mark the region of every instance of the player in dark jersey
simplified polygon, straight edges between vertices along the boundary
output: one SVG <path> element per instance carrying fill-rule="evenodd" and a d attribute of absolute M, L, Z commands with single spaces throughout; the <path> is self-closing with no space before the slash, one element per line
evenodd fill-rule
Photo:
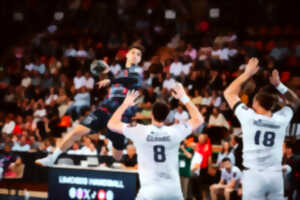
<path fill-rule="evenodd" d="M 114 77 L 110 76 L 109 79 L 105 79 L 97 83 L 100 88 L 105 87 L 111 85 L 110 91 L 108 96 L 98 108 L 92 112 L 78 125 L 65 136 L 59 144 L 53 153 L 44 158 L 36 160 L 35 163 L 39 165 L 46 166 L 52 166 L 55 162 L 59 155 L 71 147 L 73 143 L 81 138 L 81 137 L 90 133 L 95 133 L 106 127 L 106 125 L 111 116 L 123 101 L 127 94 L 128 90 L 137 89 L 141 87 L 143 78 L 142 72 L 142 68 L 137 65 L 141 62 L 142 55 L 144 48 L 139 45 L 131 46 L 126 56 L 126 61 L 125 68 L 118 76 Z M 121 160 L 122 152 L 125 147 L 125 137 L 117 133 L 114 133 L 108 130 L 107 133 L 107 137 L 112 141 L 113 147 L 113 155 L 116 160 Z M 135 107 L 127 109 L 122 118 L 123 122 L 130 122 L 131 117 L 135 115 L 138 108 Z"/>

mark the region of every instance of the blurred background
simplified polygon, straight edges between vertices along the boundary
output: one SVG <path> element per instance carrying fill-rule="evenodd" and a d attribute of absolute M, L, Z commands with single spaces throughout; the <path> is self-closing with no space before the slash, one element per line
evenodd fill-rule
<path fill-rule="evenodd" d="M 48 197 L 48 169 L 34 165 L 34 160 L 52 152 L 65 133 L 76 125 L 92 110 L 103 101 L 108 89 L 98 89 L 96 83 L 106 76 L 93 77 L 90 71 L 90 63 L 94 60 L 104 60 L 110 67 L 113 74 L 117 76 L 124 66 L 125 58 L 129 46 L 135 43 L 142 44 L 146 48 L 141 65 L 144 75 L 144 81 L 139 102 L 139 112 L 132 119 L 140 123 L 149 123 L 151 105 L 158 99 L 163 99 L 170 103 L 171 110 L 166 123 L 171 124 L 188 120 L 189 116 L 182 105 L 170 97 L 169 91 L 176 81 L 182 82 L 193 101 L 205 117 L 205 124 L 184 141 L 179 149 L 181 161 L 186 163 L 179 168 L 185 199 L 210 199 L 211 193 L 210 186 L 219 182 L 223 166 L 222 159 L 226 157 L 230 158 L 232 166 L 242 170 L 241 131 L 239 123 L 226 103 L 222 93 L 232 80 L 242 73 L 250 57 L 257 56 L 260 60 L 261 71 L 243 87 L 241 98 L 244 103 L 251 106 L 254 93 L 261 89 L 274 91 L 268 80 L 272 70 L 278 68 L 282 81 L 300 95 L 300 11 L 300 1 L 260 0 L 245 1 L 235 0 L 83 0 L 54 0 L 50 1 L 26 0 L 0 0 L 0 129 L 0 199 L 18 198 L 16 191 L 20 190 L 21 198 L 32 198 L 33 193 L 26 190 L 42 192 L 37 198 Z M 138 165 L 134 146 L 130 140 L 121 163 L 116 163 L 112 158 L 112 144 L 105 136 L 105 130 L 79 141 L 55 163 L 80 167 L 88 165 L 87 160 L 90 156 L 97 158 L 96 166 L 109 167 L 117 166 L 126 170 L 136 170 Z M 299 167 L 300 121 L 299 111 L 296 111 L 285 140 L 283 160 L 283 170 L 285 174 L 285 197 L 290 200 L 299 199 L 300 177 Z M 193 157 L 197 152 L 206 158 L 192 170 L 190 168 Z M 231 199 L 241 199 L 242 182 L 239 181 Z M 194 172 L 199 169 L 202 171 L 200 175 Z"/>

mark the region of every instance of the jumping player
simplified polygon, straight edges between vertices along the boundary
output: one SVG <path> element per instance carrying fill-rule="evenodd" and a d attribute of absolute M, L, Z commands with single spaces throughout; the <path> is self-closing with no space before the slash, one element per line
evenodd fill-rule
<path fill-rule="evenodd" d="M 128 90 L 137 89 L 141 87 L 143 78 L 142 69 L 137 65 L 141 62 L 142 54 L 144 49 L 141 45 L 131 46 L 126 56 L 126 68 L 115 78 L 111 77 L 98 82 L 98 87 L 105 87 L 111 84 L 109 95 L 97 109 L 92 112 L 78 125 L 65 136 L 60 143 L 53 153 L 44 158 L 36 160 L 35 163 L 44 166 L 52 166 L 60 154 L 65 151 L 72 146 L 72 144 L 86 134 L 99 132 L 101 129 L 106 128 L 106 125 L 110 117 L 113 113 L 123 101 L 127 94 Z M 125 147 L 124 140 L 126 138 L 122 135 L 108 131 L 106 136 L 112 141 L 113 147 L 113 155 L 116 160 L 120 160 L 122 155 L 122 151 Z M 123 121 L 129 122 L 131 117 L 135 115 L 136 107 L 131 108 L 126 110 L 123 116 Z"/>
<path fill-rule="evenodd" d="M 152 125 L 145 125 L 139 124 L 133 125 L 121 122 L 121 118 L 124 112 L 130 107 L 135 105 L 135 100 L 138 96 L 138 92 L 130 92 L 122 104 L 112 116 L 108 123 L 108 128 L 115 132 L 123 134 L 134 142 L 137 150 L 139 169 L 138 167 L 141 188 L 136 199 L 139 200 L 183 200 L 183 197 L 180 185 L 180 181 L 178 167 L 178 151 L 181 141 L 199 127 L 203 122 L 203 118 L 195 105 L 190 100 L 187 96 L 181 84 L 177 84 L 174 88 L 173 96 L 181 101 L 186 107 L 191 117 L 189 121 L 171 126 L 165 126 L 164 121 L 170 111 L 167 104 L 160 102 L 155 103 L 152 108 Z"/>
<path fill-rule="evenodd" d="M 240 101 L 239 95 L 242 85 L 250 78 L 256 74 L 259 69 L 258 64 L 258 59 L 252 57 L 248 63 L 244 72 L 228 86 L 224 93 L 225 98 L 239 120 L 242 128 L 243 148 L 243 164 L 245 168 L 243 178 L 243 200 L 264 200 L 268 199 L 277 200 L 283 200 L 283 179 L 281 163 L 282 159 L 282 149 L 287 127 L 290 122 L 293 115 L 293 109 L 298 109 L 300 101 L 296 94 L 294 93 L 280 82 L 278 71 L 274 70 L 269 80 L 285 98 L 288 104 L 276 112 L 272 112 L 275 106 L 278 98 L 276 95 L 264 92 L 258 92 L 254 97 L 252 108 L 248 107 Z"/>

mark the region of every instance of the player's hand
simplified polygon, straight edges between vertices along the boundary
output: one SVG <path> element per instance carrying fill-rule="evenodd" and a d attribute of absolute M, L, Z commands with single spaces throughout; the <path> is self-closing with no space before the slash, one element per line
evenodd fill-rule
<path fill-rule="evenodd" d="M 104 80 L 97 82 L 98 88 L 102 88 L 108 86 L 110 84 L 110 80 L 108 79 L 104 79 Z"/>
<path fill-rule="evenodd" d="M 174 98 L 179 99 L 185 95 L 186 95 L 185 91 L 182 84 L 180 83 L 176 83 L 174 87 L 172 88 L 171 93 Z"/>
<path fill-rule="evenodd" d="M 248 62 L 248 64 L 246 66 L 245 72 L 243 72 L 250 76 L 252 76 L 258 72 L 259 68 L 258 64 L 259 62 L 260 61 L 256 58 L 251 58 Z"/>
<path fill-rule="evenodd" d="M 280 78 L 278 70 L 277 71 L 276 69 L 272 71 L 272 76 L 270 78 L 270 83 L 276 87 L 280 84 Z"/>
<path fill-rule="evenodd" d="M 139 92 L 134 90 L 130 90 L 132 91 L 128 91 L 127 95 L 123 102 L 123 104 L 129 107 L 132 106 L 133 106 L 137 103 L 135 101 L 138 96 L 139 96 Z"/>

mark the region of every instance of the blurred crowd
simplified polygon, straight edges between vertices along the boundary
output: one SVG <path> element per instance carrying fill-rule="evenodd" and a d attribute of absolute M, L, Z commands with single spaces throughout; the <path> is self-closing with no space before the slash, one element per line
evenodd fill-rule
<path fill-rule="evenodd" d="M 175 34 L 168 34 L 166 27 L 158 23 L 153 26 L 145 18 L 136 21 L 135 32 L 113 32 L 104 40 L 87 27 L 80 31 L 71 28 L 64 31 L 37 33 L 29 44 L 19 45 L 12 50 L 4 65 L 0 67 L 0 103 L 3 108 L 0 112 L 0 174 L 6 177 L 19 177 L 22 170 L 22 158 L 15 152 L 38 152 L 51 153 L 64 134 L 81 121 L 92 110 L 103 101 L 109 88 L 99 89 L 96 83 L 105 78 L 105 74 L 95 78 L 90 72 L 90 65 L 93 60 L 98 59 L 104 60 L 110 67 L 111 72 L 116 76 L 124 66 L 128 46 L 135 42 L 146 46 L 146 53 L 141 64 L 144 76 L 143 86 L 139 91 L 141 95 L 138 100 L 139 111 L 132 120 L 142 123 L 149 124 L 151 117 L 151 106 L 157 99 L 163 99 L 170 104 L 170 112 L 165 123 L 169 125 L 189 120 L 189 116 L 183 105 L 171 98 L 170 91 L 176 81 L 181 82 L 192 100 L 198 107 L 205 119 L 205 123 L 181 144 L 180 150 L 180 173 L 183 191 L 186 199 L 202 199 L 203 194 L 217 200 L 220 194 L 227 199 L 241 197 L 242 146 L 240 125 L 224 100 L 222 93 L 229 83 L 243 71 L 250 57 L 259 56 L 261 69 L 255 80 L 250 80 L 244 86 L 240 95 L 243 102 L 251 106 L 253 94 L 261 88 L 272 89 L 269 85 L 269 75 L 274 68 L 279 69 L 281 73 L 281 81 L 291 86 L 300 95 L 299 79 L 300 53 L 300 40 L 286 38 L 297 35 L 297 29 L 289 26 L 283 27 L 275 26 L 269 31 L 268 27 L 249 27 L 243 39 L 234 31 L 217 32 L 209 29 L 206 22 L 196 24 L 198 32 L 194 34 L 187 32 L 183 21 Z M 84 137 L 73 145 L 66 153 L 70 155 L 105 156 L 112 155 L 112 144 L 105 136 L 105 130 L 90 136 Z M 299 169 L 293 159 L 293 146 L 286 142 L 283 169 L 286 174 L 287 186 L 286 191 L 290 198 L 299 183 Z M 127 169 L 137 169 L 138 165 L 134 146 L 129 140 L 120 167 Z M 292 122 L 299 123 L 297 116 Z"/>

